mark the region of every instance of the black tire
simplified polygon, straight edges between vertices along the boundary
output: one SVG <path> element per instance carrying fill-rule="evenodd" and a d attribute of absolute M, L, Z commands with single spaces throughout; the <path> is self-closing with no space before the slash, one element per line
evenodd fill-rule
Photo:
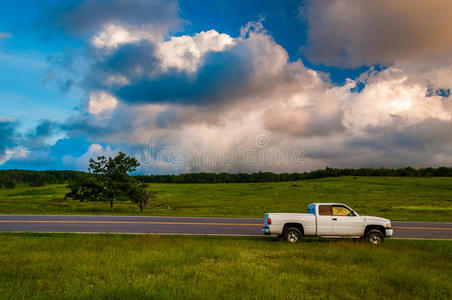
<path fill-rule="evenodd" d="M 291 243 L 296 243 L 302 238 L 302 234 L 300 230 L 298 228 L 294 227 L 290 227 L 286 229 L 283 236 L 285 241 Z"/>
<path fill-rule="evenodd" d="M 372 229 L 367 232 L 365 238 L 367 242 L 373 245 L 378 245 L 384 242 L 384 236 L 383 234 L 380 230 L 376 229 Z"/>

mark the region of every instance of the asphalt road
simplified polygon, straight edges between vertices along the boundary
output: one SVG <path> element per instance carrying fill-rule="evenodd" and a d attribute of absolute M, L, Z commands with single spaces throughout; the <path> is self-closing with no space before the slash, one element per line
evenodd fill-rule
<path fill-rule="evenodd" d="M 130 216 L 85 216 L 63 215 L 0 215 L 0 231 L 27 232 L 67 232 L 90 233 L 144 233 L 167 234 L 201 234 L 224 235 L 262 235 L 261 228 L 263 224 L 263 219 L 255 218 L 220 218 L 176 217 Z M 393 221 L 392 225 L 394 229 L 394 238 L 421 238 L 444 239 L 452 239 L 452 223 L 418 222 L 401 222 Z"/>

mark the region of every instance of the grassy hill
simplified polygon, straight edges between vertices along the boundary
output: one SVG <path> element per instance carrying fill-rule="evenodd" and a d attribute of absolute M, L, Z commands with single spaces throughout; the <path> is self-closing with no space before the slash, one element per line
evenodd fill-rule
<path fill-rule="evenodd" d="M 380 216 L 396 220 L 427 221 L 452 221 L 452 178 L 446 177 L 423 178 L 417 177 L 335 177 L 291 182 L 247 183 L 209 184 L 164 184 L 158 183 L 150 184 L 148 189 L 156 193 L 153 205 L 166 204 L 159 208 L 151 207 L 145 210 L 145 215 L 196 216 L 242 217 L 262 217 L 265 212 L 305 212 L 308 202 L 342 202 L 352 207 L 360 214 Z M 15 189 L 0 189 L 0 214 L 93 214 L 140 215 L 138 207 L 132 203 L 116 204 L 112 212 L 106 203 L 82 202 L 63 198 L 67 190 L 64 184 L 59 184 L 36 188 L 18 184 Z"/>

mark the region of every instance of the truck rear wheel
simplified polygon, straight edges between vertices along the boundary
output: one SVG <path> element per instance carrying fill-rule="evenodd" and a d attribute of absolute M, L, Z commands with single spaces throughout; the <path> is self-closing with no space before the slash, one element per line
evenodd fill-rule
<path fill-rule="evenodd" d="M 366 235 L 366 239 L 369 243 L 373 245 L 377 245 L 381 244 L 384 240 L 384 236 L 382 232 L 381 231 L 376 229 L 371 229 L 373 230 L 368 231 Z"/>
<path fill-rule="evenodd" d="M 284 233 L 284 240 L 291 243 L 296 243 L 301 239 L 302 235 L 301 231 L 298 228 L 294 227 L 290 227 L 286 229 Z"/>

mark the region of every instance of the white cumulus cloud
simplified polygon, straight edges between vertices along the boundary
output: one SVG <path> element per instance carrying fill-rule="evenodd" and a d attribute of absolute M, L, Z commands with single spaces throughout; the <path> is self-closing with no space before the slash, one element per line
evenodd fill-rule
<path fill-rule="evenodd" d="M 387 45 L 379 45 L 383 53 L 365 51 L 355 45 L 370 43 L 360 32 L 347 32 L 346 36 L 357 39 L 357 44 L 342 43 L 336 39 L 321 41 L 339 47 L 339 53 L 357 53 L 344 60 L 350 66 L 363 63 L 386 62 L 392 57 L 391 64 L 382 70 L 371 69 L 355 80 L 348 79 L 344 85 L 337 85 L 326 80 L 324 75 L 305 66 L 301 60 L 290 61 L 286 50 L 257 22 L 243 27 L 240 37 L 232 37 L 213 30 L 201 32 L 192 36 L 174 36 L 165 40 L 162 35 L 153 36 L 150 44 L 139 45 L 139 51 L 121 53 L 121 63 L 107 65 L 116 73 L 105 76 L 107 92 L 92 91 L 86 108 L 94 118 L 89 120 L 89 129 L 96 134 L 95 138 L 106 143 L 119 141 L 141 147 L 154 143 L 162 149 L 172 149 L 179 154 L 200 154 L 198 165 L 173 163 L 168 159 L 160 159 L 160 164 L 144 164 L 142 168 L 158 172 L 169 172 L 212 171 L 301 171 L 329 166 L 337 167 L 422 166 L 443 164 L 452 160 L 452 141 L 446 134 L 452 126 L 452 98 L 441 95 L 452 89 L 452 61 L 445 52 L 439 41 L 435 40 L 441 59 L 429 58 L 432 52 L 416 49 L 404 59 L 400 53 L 384 54 Z M 138 44 L 143 40 L 150 41 L 148 34 L 129 28 L 127 32 L 117 28 L 117 34 L 98 35 L 100 47 L 112 47 L 119 49 L 127 44 Z M 365 7 L 368 3 L 352 6 L 350 1 L 335 0 L 318 6 L 330 8 L 324 14 L 333 16 L 332 23 L 348 22 L 336 10 L 362 22 L 359 11 L 373 12 Z M 269 138 L 265 149 L 276 155 L 286 152 L 288 161 L 284 163 L 268 158 L 266 162 L 249 163 L 248 150 L 254 153 L 262 149 L 255 141 L 256 135 Z M 124 98 L 111 86 L 133 86 L 140 99 Z M 224 158 L 223 164 L 213 164 L 202 160 L 206 153 L 216 153 Z M 203 59 L 210 52 L 216 52 L 221 60 L 213 62 Z M 217 69 L 200 79 L 196 76 L 207 67 Z M 292 153 L 303 153 L 303 165 L 297 164 Z M 337 58 L 332 51 L 324 61 L 334 64 Z M 415 25 L 407 34 L 423 36 Z M 376 9 L 369 18 L 379 20 L 380 10 Z M 408 12 L 410 18 L 419 14 L 411 6 Z M 396 10 L 388 13 L 395 21 L 400 12 Z M 186 72 L 191 76 L 181 76 L 180 72 L 167 72 L 173 69 Z M 138 66 L 145 71 L 137 73 L 128 70 Z M 165 87 L 171 81 L 173 76 L 178 85 Z M 325 24 L 316 24 L 312 30 L 321 30 Z M 359 25 L 347 27 L 351 30 L 359 30 Z M 341 28 L 326 28 L 341 33 Z M 382 0 L 383 5 L 397 5 Z M 381 30 L 381 40 L 386 34 Z M 158 81 L 163 76 L 164 84 Z M 124 66 L 123 62 L 134 64 Z"/>
<path fill-rule="evenodd" d="M 205 32 L 201 32 L 192 37 L 187 35 L 183 36 L 172 37 L 171 39 L 158 45 L 157 56 L 161 61 L 163 69 L 174 68 L 191 72 L 196 71 L 203 56 L 208 52 L 212 51 L 217 52 L 222 51 L 234 45 L 234 39 L 226 34 L 220 34 L 214 30 L 210 30 Z"/>
<path fill-rule="evenodd" d="M 110 94 L 104 91 L 98 91 L 94 92 L 91 92 L 89 97 L 88 108 L 87 108 L 89 113 L 98 116 L 106 116 L 112 113 L 116 107 L 118 102 L 116 98 Z"/>
<path fill-rule="evenodd" d="M 152 26 L 145 26 L 140 28 L 135 26 L 125 25 L 111 23 L 104 26 L 104 28 L 96 35 L 91 38 L 91 42 L 95 47 L 100 48 L 104 48 L 108 50 L 111 50 L 121 45 L 129 43 L 134 43 L 143 40 L 148 40 L 152 41 L 156 39 L 160 39 L 160 34 L 155 31 Z"/>

